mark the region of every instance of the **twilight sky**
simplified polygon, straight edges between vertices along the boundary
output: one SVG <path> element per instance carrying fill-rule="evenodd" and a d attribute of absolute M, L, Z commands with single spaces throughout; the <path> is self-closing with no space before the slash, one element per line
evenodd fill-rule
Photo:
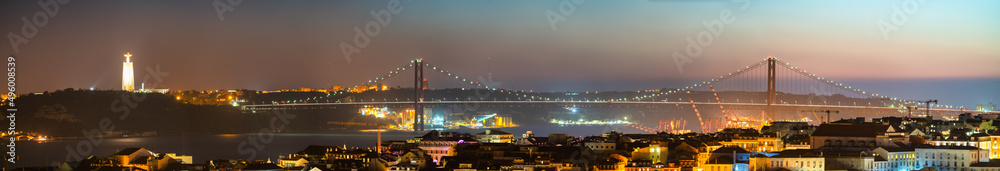
<path fill-rule="evenodd" d="M 379 22 L 370 13 L 387 9 L 388 0 L 338 1 L 242 1 L 220 15 L 216 2 L 225 4 L 227 0 L 211 1 L 71 1 L 60 5 L 51 17 L 40 4 L 51 1 L 0 1 L 0 31 L 7 39 L 0 44 L 0 53 L 17 56 L 18 86 L 22 93 L 71 88 L 120 89 L 122 53 L 132 52 L 137 78 L 148 74 L 144 67 L 159 65 L 161 71 L 170 73 L 163 85 L 174 90 L 247 88 L 261 90 L 359 84 L 418 58 L 471 78 L 492 73 L 503 88 L 529 89 L 549 91 L 628 90 L 683 86 L 729 73 L 771 55 L 827 78 L 880 94 L 917 100 L 935 98 L 946 104 L 970 106 L 1000 97 L 1000 1 L 896 1 L 840 0 L 818 1 L 721 1 L 660 0 L 634 1 L 589 0 L 575 5 L 573 1 L 495 0 L 449 1 L 439 0 L 401 0 L 400 9 L 359 52 L 346 59 L 340 43 L 354 44 L 355 26 L 364 31 L 366 23 Z M 696 43 L 701 32 L 711 36 L 699 56 L 683 63 L 681 71 L 672 53 L 686 54 L 690 36 Z M 546 11 L 559 14 L 561 3 L 576 8 L 553 28 Z M 703 24 L 729 19 L 720 27 L 708 28 Z M 23 17 L 38 30 L 25 33 Z M 895 29 L 884 35 L 879 26 Z"/>

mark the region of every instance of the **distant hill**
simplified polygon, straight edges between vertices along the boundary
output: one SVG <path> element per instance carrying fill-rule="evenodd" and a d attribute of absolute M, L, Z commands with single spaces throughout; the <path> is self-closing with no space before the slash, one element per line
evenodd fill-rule
<path fill-rule="evenodd" d="M 184 104 L 167 95 L 156 93 L 136 93 L 121 91 L 88 91 L 67 89 L 50 93 L 24 95 L 15 99 L 15 104 L 18 109 L 17 122 L 17 130 L 38 132 L 47 135 L 61 137 L 74 137 L 83 136 L 82 132 L 100 128 L 101 119 L 109 119 L 115 130 L 125 134 L 155 131 L 160 135 L 195 133 L 237 133 L 257 131 L 262 125 L 266 125 L 266 121 L 271 116 L 265 115 L 249 115 L 241 113 L 238 109 L 232 106 L 202 105 Z"/>

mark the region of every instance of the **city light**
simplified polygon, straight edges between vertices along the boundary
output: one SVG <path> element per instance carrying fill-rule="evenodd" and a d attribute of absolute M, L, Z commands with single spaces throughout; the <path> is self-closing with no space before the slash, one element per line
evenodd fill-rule
<path fill-rule="evenodd" d="M 994 104 L 997 73 L 994 22 L 1000 2 L 982 1 L 934 2 L 932 7 L 919 0 L 884 2 L 822 0 L 782 4 L 751 1 L 675 2 L 562 0 L 551 2 L 414 2 L 391 0 L 365 3 L 268 1 L 243 4 L 239 1 L 187 2 L 94 2 L 69 6 L 63 1 L 10 1 L 5 23 L 8 40 L 8 89 L 0 95 L 9 123 L 8 131 L 0 132 L 6 162 L 1 167 L 16 170 L 584 170 L 646 171 L 889 170 L 994 170 L 1000 163 L 1000 109 Z"/>

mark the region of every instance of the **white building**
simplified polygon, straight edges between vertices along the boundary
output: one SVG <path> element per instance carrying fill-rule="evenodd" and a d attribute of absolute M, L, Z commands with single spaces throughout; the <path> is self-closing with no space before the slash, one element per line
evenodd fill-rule
<path fill-rule="evenodd" d="M 943 171 L 949 171 L 968 170 L 972 164 L 989 161 L 989 155 L 988 150 L 982 150 L 976 147 L 960 146 L 937 146 L 939 147 L 927 148 L 915 148 L 916 159 L 915 162 L 917 170 L 925 167 L 929 167 Z"/>
<path fill-rule="evenodd" d="M 775 171 L 780 170 L 803 171 L 819 171 L 823 170 L 827 167 L 826 164 L 825 158 L 816 154 L 809 150 L 785 150 L 776 155 L 768 157 L 760 154 L 751 157 L 749 163 L 748 170 L 759 171 Z"/>
<path fill-rule="evenodd" d="M 888 163 L 888 170 L 894 171 L 901 170 L 916 170 L 915 165 L 916 154 L 914 148 L 886 148 L 880 147 L 873 150 L 871 152 L 885 159 Z"/>

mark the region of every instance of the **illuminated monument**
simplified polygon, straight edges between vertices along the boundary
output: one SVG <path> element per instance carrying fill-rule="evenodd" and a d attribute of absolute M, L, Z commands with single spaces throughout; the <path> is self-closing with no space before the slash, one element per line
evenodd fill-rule
<path fill-rule="evenodd" d="M 133 69 L 133 65 L 130 61 L 130 57 L 132 56 L 129 52 L 124 55 L 126 58 L 126 62 L 123 63 L 122 88 L 122 90 L 129 91 L 133 91 L 134 89 L 134 82 L 133 78 L 134 76 Z"/>

